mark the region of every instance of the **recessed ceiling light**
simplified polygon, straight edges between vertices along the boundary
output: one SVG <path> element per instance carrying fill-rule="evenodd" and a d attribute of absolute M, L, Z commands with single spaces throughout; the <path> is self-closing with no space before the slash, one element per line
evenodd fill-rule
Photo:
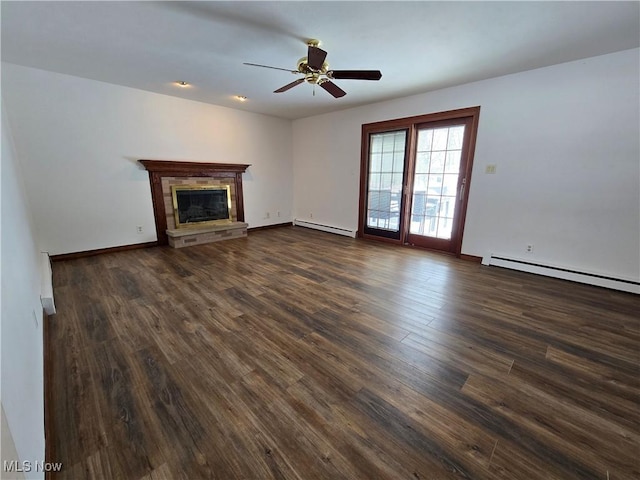
<path fill-rule="evenodd" d="M 175 84 L 180 87 L 185 88 L 185 87 L 189 87 L 191 85 L 188 82 L 184 81 L 176 81 Z"/>
<path fill-rule="evenodd" d="M 239 101 L 241 102 L 245 102 L 247 99 L 247 97 L 242 95 L 236 95 L 234 98 Z"/>

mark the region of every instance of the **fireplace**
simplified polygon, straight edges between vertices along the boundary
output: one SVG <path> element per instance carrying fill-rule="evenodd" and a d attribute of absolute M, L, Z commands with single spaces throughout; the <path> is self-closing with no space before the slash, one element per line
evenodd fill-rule
<path fill-rule="evenodd" d="M 193 185 L 172 185 L 171 188 L 176 228 L 204 227 L 202 226 L 226 224 L 232 221 L 231 195 L 229 186 Z"/>
<path fill-rule="evenodd" d="M 246 236 L 248 226 L 244 221 L 244 207 L 242 183 L 242 175 L 250 165 L 151 160 L 138 160 L 148 170 L 157 235 L 159 245 L 168 245 L 178 248 Z"/>

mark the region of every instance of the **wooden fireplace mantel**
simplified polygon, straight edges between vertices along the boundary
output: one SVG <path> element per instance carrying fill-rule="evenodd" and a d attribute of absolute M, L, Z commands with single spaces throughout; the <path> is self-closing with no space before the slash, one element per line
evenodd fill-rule
<path fill-rule="evenodd" d="M 206 163 L 200 162 L 166 161 L 160 160 L 146 160 L 142 159 L 138 161 L 150 172 L 158 172 L 164 174 L 161 176 L 185 176 L 186 173 L 189 176 L 211 176 L 212 173 L 226 172 L 243 173 L 251 165 L 247 164 Z"/>
<path fill-rule="evenodd" d="M 148 170 L 151 189 L 158 245 L 168 245 L 166 213 L 163 199 L 162 182 L 162 177 L 202 177 L 227 178 L 235 183 L 237 220 L 244 223 L 244 209 L 242 183 L 242 175 L 250 165 L 246 164 L 235 164 L 150 160 L 142 159 L 138 161 Z"/>

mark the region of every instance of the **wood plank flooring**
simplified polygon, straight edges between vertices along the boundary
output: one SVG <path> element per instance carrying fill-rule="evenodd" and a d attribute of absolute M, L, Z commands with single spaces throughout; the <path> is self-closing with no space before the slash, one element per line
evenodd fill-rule
<path fill-rule="evenodd" d="M 57 313 L 51 320 L 53 456 L 65 466 L 55 479 L 300 479 L 556 479 L 640 479 L 640 329 L 638 296 L 485 266 L 429 252 L 362 241 L 294 227 L 251 232 L 248 238 L 176 250 L 164 246 L 53 263 Z"/>

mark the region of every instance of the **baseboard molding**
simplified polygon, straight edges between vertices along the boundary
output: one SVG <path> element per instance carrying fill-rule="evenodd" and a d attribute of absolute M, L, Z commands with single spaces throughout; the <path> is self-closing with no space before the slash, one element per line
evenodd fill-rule
<path fill-rule="evenodd" d="M 482 263 L 484 265 L 496 266 L 550 277 L 607 288 L 631 293 L 640 294 L 640 282 L 633 280 L 614 277 L 562 267 L 542 264 L 515 258 L 510 258 L 493 254 L 483 258 Z"/>
<path fill-rule="evenodd" d="M 68 260 L 87 257 L 109 253 L 153 247 L 158 245 L 157 241 L 143 243 L 126 245 L 85 251 L 54 255 L 50 256 L 52 261 L 59 261 Z"/>
<path fill-rule="evenodd" d="M 466 254 L 460 254 L 459 258 L 464 260 L 473 262 L 477 263 L 481 263 L 483 259 L 479 256 L 470 255 Z"/>
<path fill-rule="evenodd" d="M 294 224 L 291 222 L 284 222 L 286 223 L 282 223 L 269 225 L 255 227 L 251 227 L 247 228 L 248 232 L 252 232 L 276 228 L 290 227 Z"/>
<path fill-rule="evenodd" d="M 322 231 L 355 238 L 357 234 L 357 230 L 352 230 L 339 227 L 330 226 L 304 220 L 294 219 L 293 225 Z"/>

